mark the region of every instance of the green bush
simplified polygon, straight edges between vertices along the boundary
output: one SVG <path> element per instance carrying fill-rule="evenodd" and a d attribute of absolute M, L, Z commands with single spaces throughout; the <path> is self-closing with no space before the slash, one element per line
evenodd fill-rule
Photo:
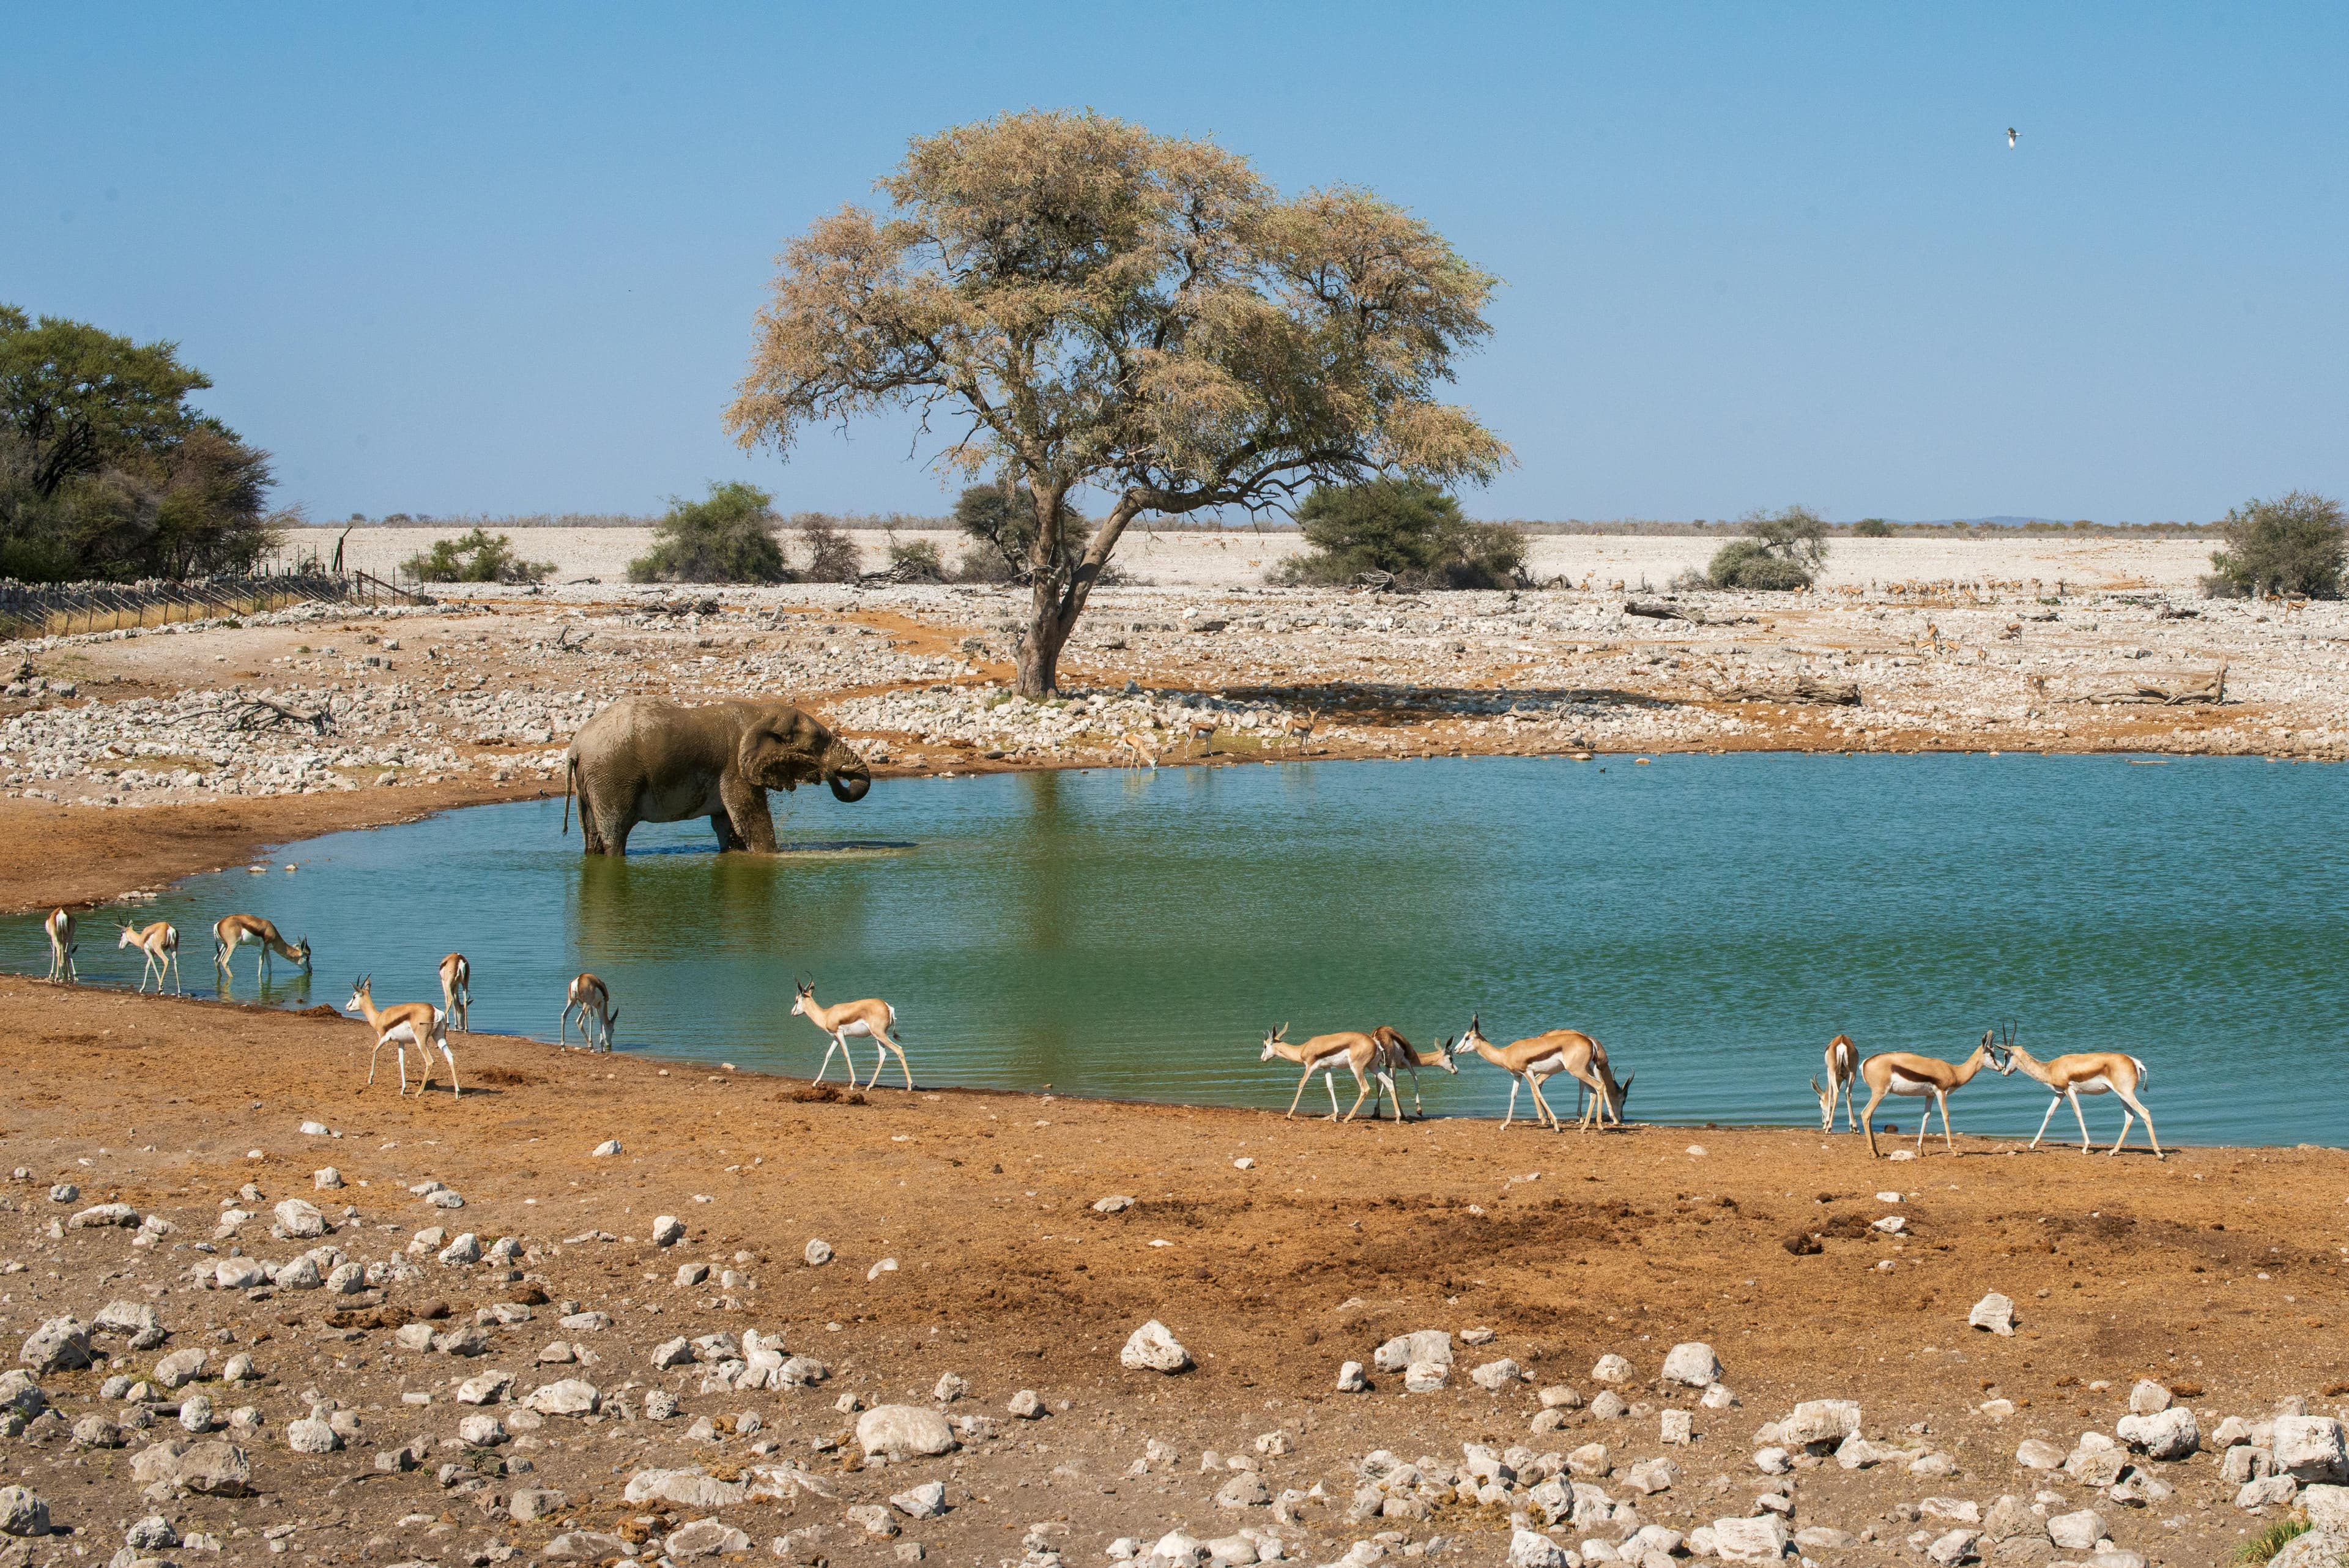
<path fill-rule="evenodd" d="M 1739 521 L 1748 536 L 1726 543 L 1708 566 L 1707 578 L 1713 587 L 1788 592 L 1808 587 L 1826 556 L 1826 524 L 1815 513 L 1802 506 L 1790 506 L 1777 513 L 1754 512 Z"/>
<path fill-rule="evenodd" d="M 1403 587 L 1464 589 L 1502 587 L 1523 582 L 1528 544 L 1524 530 L 1507 524 L 1470 522 L 1463 514 L 1457 500 L 1430 483 L 1408 479 L 1381 479 L 1347 486 L 1316 486 L 1295 514 L 1312 553 L 1285 562 L 1274 574 L 1278 582 L 1309 585 L 1345 585 L 1358 582 L 1367 573 L 1389 574 Z"/>
<path fill-rule="evenodd" d="M 558 568 L 554 562 L 532 563 L 519 556 L 512 549 L 508 535 L 491 535 L 478 526 L 460 537 L 435 541 L 428 552 L 408 558 L 402 568 L 426 582 L 451 582 L 526 584 L 542 582 Z"/>
<path fill-rule="evenodd" d="M 2273 500 L 2250 502 L 2230 512 L 2220 524 L 2226 547 L 2211 556 L 2214 575 L 2203 580 L 2208 590 L 2220 597 L 2261 597 L 2273 593 L 2292 593 L 2329 599 L 2341 596 L 2344 559 L 2344 536 L 2349 531 L 2341 503 L 2331 498 L 2296 491 Z"/>
<path fill-rule="evenodd" d="M 1892 530 L 1887 520 L 1876 517 L 1864 518 L 1853 525 L 1852 531 L 1853 536 L 1877 538 L 1891 536 Z"/>
<path fill-rule="evenodd" d="M 1035 501 L 1031 488 L 1022 484 L 1008 491 L 1000 483 L 968 486 L 957 498 L 951 514 L 955 525 L 974 542 L 962 557 L 959 571 L 964 581 L 994 583 L 1029 583 L 1033 574 L 1031 558 L 1037 530 Z M 1072 572 L 1082 555 L 1090 527 L 1089 519 L 1064 502 L 1061 510 L 1061 555 L 1064 572 Z"/>
<path fill-rule="evenodd" d="M 947 581 L 946 567 L 937 545 L 929 540 L 900 542 L 892 530 L 886 546 L 890 575 L 895 581 L 937 583 Z"/>
<path fill-rule="evenodd" d="M 670 509 L 658 524 L 651 553 L 629 565 L 628 573 L 631 582 L 781 584 L 790 577 L 777 533 L 780 524 L 769 493 L 743 482 L 711 483 L 707 499 L 694 503 L 672 496 Z"/>

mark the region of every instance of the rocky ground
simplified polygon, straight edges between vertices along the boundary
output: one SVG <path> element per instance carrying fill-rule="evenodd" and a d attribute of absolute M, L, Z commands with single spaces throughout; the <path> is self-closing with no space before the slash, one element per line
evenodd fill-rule
<path fill-rule="evenodd" d="M 464 1096 L 363 1089 L 364 1026 L 246 1008 L 5 982 L 0 1054 L 16 1091 L 0 1116 L 0 1329 L 16 1364 L 1 1383 L 6 1568 L 84 1563 L 671 1563 L 704 1557 L 1099 1568 L 1112 1563 L 1678 1563 L 2213 1564 L 2296 1511 L 2344 1529 L 2341 1266 L 2349 1259 L 2349 1156 L 2328 1150 L 2181 1149 L 2161 1163 L 1962 1140 L 1957 1155 L 1871 1161 L 1851 1134 L 1648 1127 L 1584 1138 L 1466 1123 L 1333 1126 L 1253 1113 L 931 1090 L 843 1098 L 785 1081 L 460 1035 Z"/>

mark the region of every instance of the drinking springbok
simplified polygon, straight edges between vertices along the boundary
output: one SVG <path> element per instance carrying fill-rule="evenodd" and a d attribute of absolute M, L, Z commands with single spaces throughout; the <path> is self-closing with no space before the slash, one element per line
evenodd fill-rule
<path fill-rule="evenodd" d="M 1383 1059 L 1390 1071 L 1400 1068 L 1410 1072 L 1414 1090 L 1414 1112 L 1424 1119 L 1417 1071 L 1420 1066 L 1440 1067 L 1456 1076 L 1458 1069 L 1453 1059 L 1451 1043 L 1447 1038 L 1434 1050 L 1422 1053 L 1392 1026 L 1381 1025 L 1371 1032 L 1372 1039 L 1380 1044 Z"/>
<path fill-rule="evenodd" d="M 1852 1101 L 1852 1085 L 1857 1077 L 1858 1064 L 1856 1045 L 1847 1034 L 1838 1033 L 1826 1045 L 1825 1058 L 1829 1085 L 1823 1089 L 1815 1076 L 1811 1081 L 1811 1088 L 1820 1099 L 1823 1132 L 1831 1132 L 1834 1108 L 1839 1093 L 1851 1130 L 1858 1130 Z"/>
<path fill-rule="evenodd" d="M 288 944 L 270 919 L 244 914 L 231 914 L 215 922 L 212 930 L 215 940 L 215 966 L 233 979 L 233 958 L 238 948 L 248 942 L 259 945 L 255 973 L 257 982 L 265 971 L 274 971 L 273 954 L 280 954 L 299 964 L 305 971 L 310 968 L 311 950 L 306 938 L 297 944 Z"/>
<path fill-rule="evenodd" d="M 444 996 L 444 1012 L 454 1027 L 460 1032 L 470 1033 L 470 962 L 461 953 L 452 952 L 444 957 L 439 967 L 439 974 Z"/>
<path fill-rule="evenodd" d="M 1512 1075 L 1510 1103 L 1502 1127 L 1511 1122 L 1519 1084 L 1527 1087 L 1537 1110 L 1537 1123 L 1562 1132 L 1562 1125 L 1541 1094 L 1541 1085 L 1549 1077 L 1564 1071 L 1595 1096 L 1591 1109 L 1578 1113 L 1580 1130 L 1589 1131 L 1594 1113 L 1601 1131 L 1611 1115 L 1617 1126 L 1623 1126 L 1623 1108 L 1636 1073 L 1616 1082 L 1602 1044 L 1579 1031 L 1557 1030 L 1518 1041 L 1505 1048 L 1497 1048 L 1481 1033 L 1480 1014 L 1476 1014 L 1454 1050 L 1469 1050 Z"/>
<path fill-rule="evenodd" d="M 795 999 L 791 1013 L 805 1017 L 830 1036 L 830 1044 L 813 1082 L 820 1083 L 835 1050 L 841 1054 L 852 1087 L 855 1086 L 854 1062 L 846 1039 L 852 1035 L 872 1038 L 876 1044 L 875 1069 L 864 1087 L 868 1091 L 875 1085 L 890 1052 L 896 1054 L 910 1093 L 915 1087 L 902 1046 L 889 1033 L 897 1024 L 897 1014 L 893 1005 L 878 999 L 866 999 L 823 1007 L 815 1002 L 812 981 L 795 981 Z"/>
<path fill-rule="evenodd" d="M 169 921 L 158 921 L 143 928 L 120 925 L 118 947 L 137 947 L 144 956 L 140 991 L 144 992 L 149 972 L 153 971 L 159 995 L 166 969 L 171 974 L 175 995 L 181 990 L 178 961 L 179 933 Z"/>
<path fill-rule="evenodd" d="M 1322 1073 L 1331 1103 L 1330 1121 L 1340 1121 L 1333 1076 L 1338 1065 L 1349 1067 L 1358 1085 L 1358 1098 L 1341 1119 L 1352 1121 L 1364 1098 L 1371 1096 L 1374 1084 L 1391 1097 L 1395 1093 L 1383 1046 L 1373 1035 L 1353 1030 L 1313 1037 L 1299 1044 L 1287 1041 L 1288 1023 L 1264 1036 L 1260 1060 L 1284 1059 L 1305 1068 L 1286 1116 L 1292 1118 L 1305 1086 L 1316 1072 Z M 1402 1120 L 1398 1098 L 1393 1106 L 1396 1121 Z M 1377 1120 L 1379 1102 L 1373 1099 L 1373 1120 Z"/>
<path fill-rule="evenodd" d="M 61 906 L 54 909 L 44 922 L 52 954 L 52 961 L 47 978 L 53 983 L 71 983 L 78 980 L 73 959 L 76 950 L 76 919 L 68 909 Z"/>
<path fill-rule="evenodd" d="M 583 971 L 569 983 L 566 1002 L 558 1033 L 558 1048 L 567 1048 L 568 1033 L 574 1012 L 577 1015 L 583 1050 L 595 1051 L 599 1048 L 607 1054 L 612 1047 L 613 1031 L 619 1013 L 611 1007 L 608 988 L 595 973 Z"/>
<path fill-rule="evenodd" d="M 449 1066 L 453 1098 L 462 1096 L 452 1054 L 448 1042 L 444 1012 L 425 1002 L 400 1003 L 379 1009 L 372 1002 L 371 976 L 359 979 L 344 1011 L 359 1012 L 378 1035 L 370 1058 L 367 1087 L 374 1083 L 379 1052 L 388 1044 L 395 1048 L 402 1096 L 406 1093 L 405 1048 L 409 1043 L 419 1045 L 421 1074 L 419 1098 L 429 1090 L 431 1050 L 438 1048 Z"/>
<path fill-rule="evenodd" d="M 1863 1059 L 1858 1071 L 1872 1090 L 1870 1104 L 1859 1116 L 1872 1158 L 1876 1154 L 1872 1115 L 1887 1094 L 1910 1097 L 1929 1097 L 1940 1107 L 1947 1151 L 1955 1155 L 1947 1110 L 1947 1096 L 1971 1081 L 1986 1063 L 1996 1067 L 1995 1031 L 1986 1031 L 1981 1043 L 1964 1063 L 1954 1066 L 1944 1060 L 1910 1053 L 1880 1053 Z M 1930 1107 L 1920 1114 L 1916 1152 L 1920 1154 L 1930 1118 Z"/>
<path fill-rule="evenodd" d="M 2005 1075 L 2018 1069 L 2051 1090 L 2052 1097 L 2039 1130 L 2030 1147 L 2037 1147 L 2058 1105 L 2069 1100 L 2083 1136 L 2083 1154 L 2092 1152 L 2092 1143 L 2078 1096 L 2114 1093 L 2127 1106 L 2120 1136 L 2108 1154 L 2116 1156 L 2126 1142 L 2134 1116 L 2143 1116 L 2148 1139 L 2158 1158 L 2167 1158 L 2159 1148 L 2152 1117 L 2136 1094 L 2150 1073 L 2139 1058 L 2121 1053 L 2085 1053 L 2062 1055 L 2041 1063 L 2014 1043 L 2012 1028 L 2001 1046 L 2005 1060 L 1997 1069 Z"/>

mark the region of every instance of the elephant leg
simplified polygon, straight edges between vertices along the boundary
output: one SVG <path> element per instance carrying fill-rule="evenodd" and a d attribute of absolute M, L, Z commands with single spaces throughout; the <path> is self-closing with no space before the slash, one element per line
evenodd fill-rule
<path fill-rule="evenodd" d="M 731 820 L 738 847 L 746 847 L 751 852 L 769 855 L 776 853 L 778 847 L 765 790 L 730 772 L 720 779 L 719 796 L 726 814 Z"/>
<path fill-rule="evenodd" d="M 742 838 L 735 830 L 734 824 L 724 812 L 711 814 L 708 821 L 718 841 L 719 853 L 740 851 L 745 847 Z"/>

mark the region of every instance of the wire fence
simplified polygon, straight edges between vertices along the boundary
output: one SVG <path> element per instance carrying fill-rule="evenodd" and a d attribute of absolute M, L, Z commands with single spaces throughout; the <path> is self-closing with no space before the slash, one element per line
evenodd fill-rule
<path fill-rule="evenodd" d="M 24 639 L 92 632 L 218 618 L 258 615 L 307 602 L 366 605 L 432 603 L 429 597 L 363 571 L 329 571 L 306 562 L 302 567 L 283 571 L 181 580 L 158 579 L 129 583 L 29 584 L 0 580 L 0 639 Z"/>

